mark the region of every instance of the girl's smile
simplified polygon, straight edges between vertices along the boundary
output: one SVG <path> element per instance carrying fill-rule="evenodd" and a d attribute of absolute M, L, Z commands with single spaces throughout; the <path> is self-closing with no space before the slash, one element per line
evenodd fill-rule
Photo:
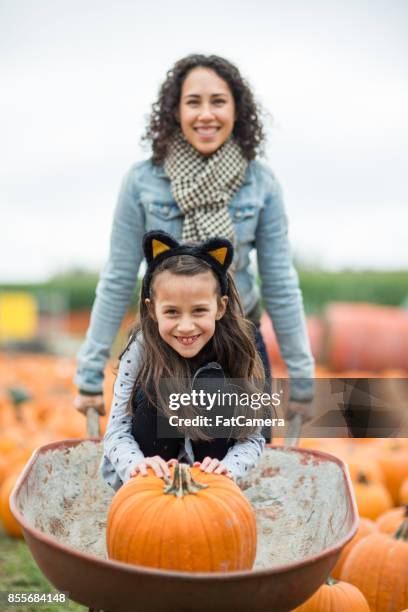
<path fill-rule="evenodd" d="M 218 299 L 217 288 L 217 281 L 211 271 L 205 272 L 191 276 L 173 274 L 169 271 L 162 271 L 155 280 L 153 290 L 153 300 L 145 300 L 151 315 L 157 323 L 160 337 L 183 357 L 188 358 L 195 357 L 214 335 L 216 322 L 224 315 L 228 298 L 224 296 Z"/>
<path fill-rule="evenodd" d="M 198 335 L 190 336 L 175 336 L 176 338 L 182 345 L 187 346 L 191 345 L 192 344 L 199 338 L 201 334 L 196 334 Z"/>

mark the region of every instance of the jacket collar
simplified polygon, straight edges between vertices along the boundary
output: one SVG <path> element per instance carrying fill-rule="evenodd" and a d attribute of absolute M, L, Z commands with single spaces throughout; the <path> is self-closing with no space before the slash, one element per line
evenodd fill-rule
<path fill-rule="evenodd" d="M 154 165 L 152 165 L 152 170 L 153 174 L 159 178 L 167 180 L 169 180 L 164 170 L 164 166 L 162 165 L 158 166 Z M 247 185 L 252 183 L 253 179 L 253 169 L 251 161 L 248 165 L 245 176 L 244 181 L 242 185 Z"/>

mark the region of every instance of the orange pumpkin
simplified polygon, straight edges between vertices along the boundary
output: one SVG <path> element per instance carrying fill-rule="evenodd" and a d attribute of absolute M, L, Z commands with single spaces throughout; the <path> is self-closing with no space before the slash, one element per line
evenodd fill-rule
<path fill-rule="evenodd" d="M 378 441 L 377 445 L 379 450 L 378 455 L 378 460 L 384 472 L 386 486 L 390 492 L 396 506 L 399 502 L 399 492 L 404 480 L 408 478 L 408 447 L 406 439 L 385 439 Z"/>
<path fill-rule="evenodd" d="M 124 562 L 158 568 L 195 572 L 222 572 L 252 568 L 256 552 L 256 525 L 254 511 L 236 484 L 223 475 L 207 474 L 196 468 L 190 468 L 184 464 L 176 464 L 171 470 L 172 480 L 167 486 L 149 469 L 148 477 L 139 475 L 129 480 L 114 496 L 108 515 L 107 530 L 107 548 L 109 557 Z"/>
<path fill-rule="evenodd" d="M 369 481 L 384 483 L 385 477 L 382 469 L 375 454 L 375 450 L 368 446 L 361 447 L 363 446 L 354 443 L 346 445 L 338 456 L 346 462 L 352 481 L 357 481 L 359 474 L 364 474 Z"/>
<path fill-rule="evenodd" d="M 342 569 L 347 558 L 350 553 L 356 544 L 363 538 L 370 534 L 375 532 L 377 529 L 376 523 L 375 523 L 370 519 L 361 517 L 357 533 L 355 535 L 343 548 L 334 568 L 331 573 L 332 577 L 340 581 L 341 573 Z"/>
<path fill-rule="evenodd" d="M 7 428 L 6 431 L 2 432 L 0 436 L 0 454 L 3 456 L 7 455 L 23 447 L 24 443 L 24 436 L 21 427 L 17 425 Z"/>
<path fill-rule="evenodd" d="M 399 503 L 404 505 L 408 503 L 408 478 L 403 481 L 403 482 L 400 488 L 399 493 Z"/>
<path fill-rule="evenodd" d="M 10 475 L 15 472 L 19 473 L 22 469 L 30 457 L 34 449 L 28 447 L 24 449 L 19 449 L 8 455 L 4 457 L 0 457 L 0 484 Z"/>
<path fill-rule="evenodd" d="M 385 486 L 378 482 L 371 481 L 363 474 L 358 474 L 356 482 L 353 483 L 355 496 L 360 516 L 374 520 L 383 513 L 393 506 L 392 498 Z"/>
<path fill-rule="evenodd" d="M 294 612 L 343 612 L 347 610 L 354 612 L 371 612 L 367 601 L 359 589 L 352 585 L 345 582 L 337 581 L 330 578 L 314 593 L 315 594 L 299 607 L 296 608 Z"/>
<path fill-rule="evenodd" d="M 390 535 L 394 534 L 404 519 L 404 518 L 408 517 L 408 506 L 403 506 L 391 509 L 381 515 L 377 518 L 376 523 L 377 528 L 380 532 L 390 534 Z"/>
<path fill-rule="evenodd" d="M 369 535 L 358 542 L 346 560 L 341 575 L 341 579 L 354 585 L 362 591 L 366 598 L 372 612 L 399 612 L 408 606 L 408 520 L 406 518 L 394 536 L 390 536 L 380 532 Z"/>
<path fill-rule="evenodd" d="M 11 513 L 9 505 L 9 498 L 18 477 L 18 473 L 13 473 L 7 477 L 0 487 L 0 520 L 6 532 L 12 537 L 21 538 L 24 536 L 20 525 Z"/>

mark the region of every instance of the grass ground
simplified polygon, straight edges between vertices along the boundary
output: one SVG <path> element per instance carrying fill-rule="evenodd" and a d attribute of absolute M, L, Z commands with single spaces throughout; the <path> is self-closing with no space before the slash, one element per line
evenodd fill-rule
<path fill-rule="evenodd" d="M 7 537 L 0 529 L 0 592 L 39 592 L 56 593 L 55 588 L 49 583 L 40 570 L 33 559 L 30 551 L 24 541 Z M 0 608 L 1 612 L 57 612 L 61 611 L 78 612 L 83 612 L 88 609 L 83 606 L 70 601 L 68 605 L 57 604 L 47 604 L 43 602 L 36 604 L 30 604 L 19 606 L 7 606 L 4 602 L 0 600 Z"/>

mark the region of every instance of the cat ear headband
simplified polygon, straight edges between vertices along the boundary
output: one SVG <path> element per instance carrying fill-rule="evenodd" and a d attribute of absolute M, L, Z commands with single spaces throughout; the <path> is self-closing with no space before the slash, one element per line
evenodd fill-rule
<path fill-rule="evenodd" d="M 228 287 L 227 270 L 231 263 L 233 258 L 233 247 L 230 241 L 226 239 L 217 237 L 209 239 L 203 243 L 197 245 L 185 244 L 181 244 L 171 236 L 165 232 L 159 231 L 151 231 L 145 234 L 143 240 L 143 249 L 147 262 L 147 269 L 143 281 L 143 290 L 145 299 L 149 297 L 149 292 L 152 275 L 157 266 L 164 260 L 170 257 L 181 255 L 190 255 L 208 263 L 214 271 L 219 279 L 222 295 L 226 295 L 228 291 Z"/>

